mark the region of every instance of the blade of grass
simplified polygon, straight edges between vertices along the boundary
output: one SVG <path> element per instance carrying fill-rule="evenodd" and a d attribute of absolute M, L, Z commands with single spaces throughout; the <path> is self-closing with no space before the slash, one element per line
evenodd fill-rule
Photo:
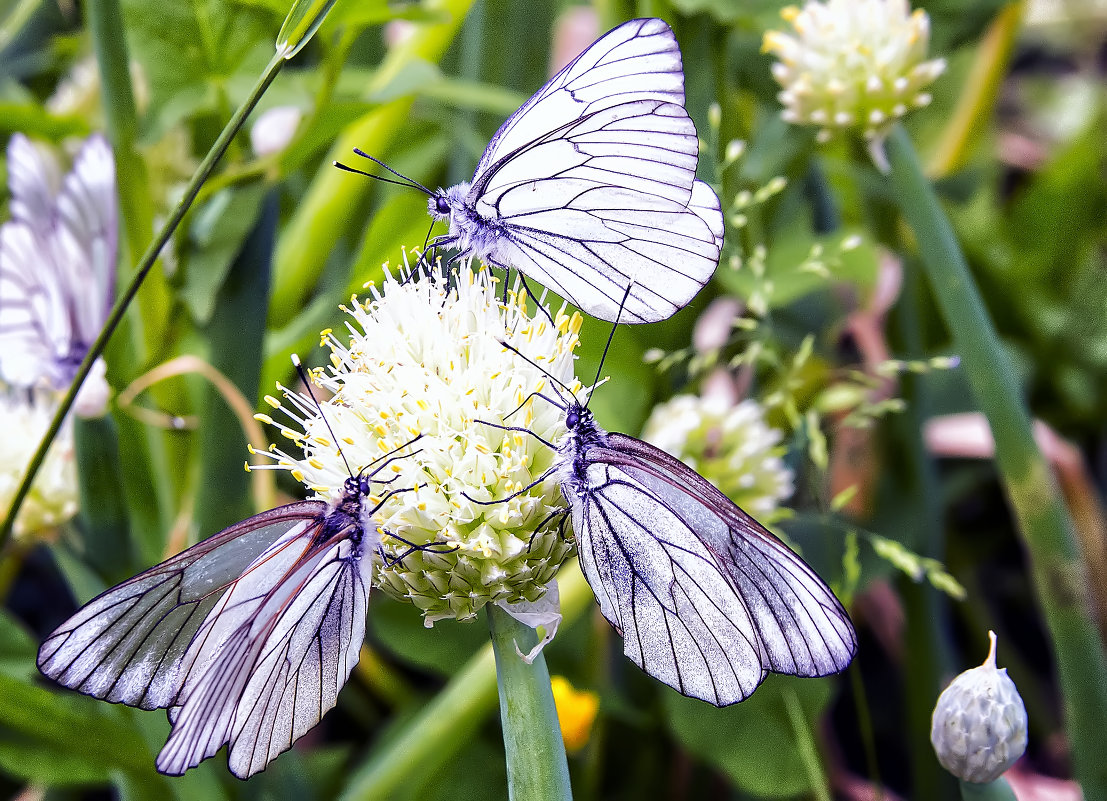
<path fill-rule="evenodd" d="M 898 125 L 888 137 L 889 174 L 903 214 L 913 229 L 932 288 L 979 405 L 989 421 L 995 441 L 997 464 L 1031 561 L 1032 572 L 1056 660 L 1076 776 L 1088 798 L 1107 797 L 1107 740 L 1101 736 L 1102 722 L 1107 719 L 1107 662 L 1091 610 L 1086 571 L 1077 545 L 1073 523 L 1048 466 L 1033 438 L 1030 417 L 1013 369 L 965 261 L 950 224 L 922 168 L 908 134 Z"/>

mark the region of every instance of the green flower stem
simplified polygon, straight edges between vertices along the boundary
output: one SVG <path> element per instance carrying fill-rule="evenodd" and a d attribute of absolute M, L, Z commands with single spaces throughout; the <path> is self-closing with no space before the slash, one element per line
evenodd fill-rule
<path fill-rule="evenodd" d="M 1016 801 L 1016 796 L 1005 778 L 1002 776 L 992 782 L 983 784 L 960 781 L 961 797 L 963 801 Z"/>
<path fill-rule="evenodd" d="M 105 324 L 79 367 L 73 382 L 63 398 L 49 428 L 45 434 L 12 501 L 0 532 L 0 551 L 4 548 L 10 538 L 15 518 L 47 453 L 94 362 L 101 354 L 164 246 L 188 210 L 201 186 L 211 173 L 228 146 L 268 87 L 276 77 L 285 62 L 284 53 L 277 52 L 267 66 L 247 98 L 231 118 L 191 179 L 182 197 L 142 258 L 129 285 L 119 296 Z"/>
<path fill-rule="evenodd" d="M 442 691 L 399 731 L 393 733 L 363 766 L 356 769 L 341 797 L 341 801 L 384 801 L 433 779 L 437 771 L 467 745 L 497 705 L 497 675 L 492 643 L 484 647 L 459 670 Z M 558 576 L 563 626 L 567 626 L 585 614 L 593 606 L 593 595 L 577 563 L 574 559 L 561 569 Z M 560 749 L 560 728 L 557 729 L 557 744 Z M 509 644 L 511 656 L 516 658 L 514 648 Z"/>
<path fill-rule="evenodd" d="M 496 662 L 500 709 L 507 766 L 509 798 L 513 801 L 530 801 L 572 799 L 567 760 L 552 692 L 549 673 L 541 653 L 528 665 L 516 650 L 529 651 L 538 641 L 536 633 L 498 606 L 488 605 L 488 616 Z"/>
<path fill-rule="evenodd" d="M 892 183 L 904 215 L 918 239 L 919 251 L 934 293 L 979 405 L 989 421 L 995 442 L 997 464 L 1029 555 L 1036 588 L 1053 644 L 1076 776 L 1088 798 L 1107 798 L 1107 738 L 1102 737 L 1102 722 L 1107 719 L 1107 663 L 1091 611 L 1085 570 L 1076 542 L 1073 523 L 1046 463 L 1033 438 L 1030 417 L 1014 374 L 949 223 L 921 167 L 908 134 L 897 125 L 887 140 Z"/>
<path fill-rule="evenodd" d="M 383 156 L 394 141 L 403 132 L 413 104 L 412 96 L 404 96 L 384 103 L 347 127 L 333 147 L 308 191 L 283 231 L 277 251 L 269 310 L 269 325 L 280 328 L 303 307 L 326 265 L 326 254 L 331 253 L 353 224 L 361 218 L 361 204 L 375 182 L 332 168 L 331 160 L 349 161 L 355 146 L 377 157 Z M 421 7 L 429 14 L 444 14 L 448 20 L 444 24 L 421 24 L 407 41 L 389 51 L 366 94 L 387 86 L 412 63 L 423 60 L 437 62 L 451 43 L 473 0 L 430 0 Z"/>

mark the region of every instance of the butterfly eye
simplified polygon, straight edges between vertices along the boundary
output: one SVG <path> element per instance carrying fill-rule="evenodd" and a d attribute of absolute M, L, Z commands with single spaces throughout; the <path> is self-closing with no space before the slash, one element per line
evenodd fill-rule
<path fill-rule="evenodd" d="M 565 421 L 567 429 L 572 430 L 576 428 L 580 419 L 580 414 L 576 410 L 572 410 L 567 413 Z"/>
<path fill-rule="evenodd" d="M 448 215 L 450 212 L 450 206 L 447 199 L 443 196 L 440 195 L 435 197 L 435 204 L 437 212 L 442 215 Z"/>

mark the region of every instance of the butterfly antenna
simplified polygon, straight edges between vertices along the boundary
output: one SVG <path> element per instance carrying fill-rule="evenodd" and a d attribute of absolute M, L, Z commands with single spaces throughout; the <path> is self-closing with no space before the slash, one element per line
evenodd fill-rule
<path fill-rule="evenodd" d="M 379 165 L 390 173 L 407 182 L 409 185 L 422 191 L 429 196 L 433 196 L 436 194 L 420 183 L 409 177 L 397 171 L 378 159 L 366 153 L 359 148 L 354 148 L 354 153 Z"/>
<path fill-rule="evenodd" d="M 354 478 L 354 474 L 348 462 L 336 436 L 326 416 L 323 412 L 322 406 L 313 393 L 311 379 L 306 370 L 303 366 L 297 354 L 292 354 L 291 358 L 295 368 L 301 380 L 304 384 L 311 399 L 318 409 L 320 416 L 332 438 L 350 476 Z"/>
<path fill-rule="evenodd" d="M 422 187 L 417 187 L 412 184 L 405 183 L 363 171 L 349 166 L 337 161 L 333 161 L 332 165 L 341 170 L 366 177 L 383 182 L 407 188 L 417 188 L 422 189 Z"/>
<path fill-rule="evenodd" d="M 620 318 L 633 285 L 632 281 L 628 286 L 620 303 L 618 311 L 610 333 L 606 342 L 592 387 L 594 389 L 600 380 L 600 376 L 616 331 L 618 327 Z M 589 403 L 591 399 L 591 390 L 589 396 Z"/>

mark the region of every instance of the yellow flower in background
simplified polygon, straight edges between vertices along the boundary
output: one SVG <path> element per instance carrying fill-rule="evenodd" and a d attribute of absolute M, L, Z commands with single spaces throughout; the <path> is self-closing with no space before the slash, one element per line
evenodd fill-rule
<path fill-rule="evenodd" d="M 554 675 L 551 679 L 551 686 L 566 749 L 572 753 L 580 750 L 588 743 L 599 706 L 599 696 L 593 692 L 577 690 L 564 676 Z"/>

